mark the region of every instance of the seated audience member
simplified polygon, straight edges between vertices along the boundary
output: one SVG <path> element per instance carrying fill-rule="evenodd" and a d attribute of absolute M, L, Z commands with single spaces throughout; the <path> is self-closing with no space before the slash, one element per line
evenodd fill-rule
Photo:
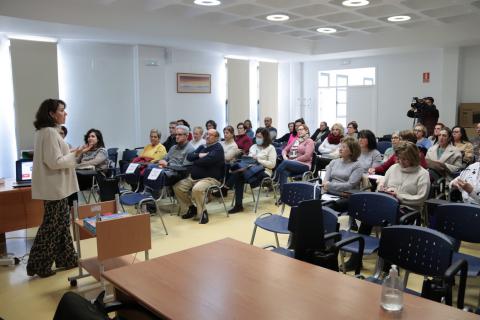
<path fill-rule="evenodd" d="M 226 163 L 230 163 L 236 160 L 237 158 L 242 152 L 238 147 L 234 139 L 234 128 L 232 126 L 228 126 L 223 129 L 224 136 L 224 141 L 220 141 L 224 151 L 225 161 Z"/>
<path fill-rule="evenodd" d="M 206 138 L 208 134 L 208 130 L 213 129 L 217 130 L 217 125 L 215 121 L 213 120 L 208 120 L 205 124 L 205 125 L 206 130 L 203 136 L 203 139 L 207 139 Z"/>
<path fill-rule="evenodd" d="M 437 143 L 438 141 L 438 136 L 440 132 L 441 129 L 446 126 L 442 123 L 439 122 L 435 124 L 434 130 L 432 135 L 428 137 L 428 140 L 430 140 L 432 144 L 433 145 Z"/>
<path fill-rule="evenodd" d="M 238 148 L 242 150 L 243 154 L 248 154 L 250 146 L 252 145 L 252 139 L 246 135 L 246 131 L 245 128 L 244 123 L 241 122 L 237 124 L 237 129 L 238 135 L 235 136 L 235 141 L 238 147 Z"/>
<path fill-rule="evenodd" d="M 275 140 L 274 142 L 277 143 L 284 144 L 288 143 L 289 140 L 292 135 L 294 135 L 295 123 L 293 122 L 289 122 L 288 125 L 289 132 L 285 134 L 281 137 L 280 138 Z M 296 133 L 295 134 L 296 136 Z"/>
<path fill-rule="evenodd" d="M 316 148 L 325 140 L 330 132 L 330 130 L 326 122 L 325 121 L 321 121 L 320 124 L 319 128 L 317 129 L 311 137 L 311 138 L 315 143 Z"/>
<path fill-rule="evenodd" d="M 202 138 L 204 132 L 202 127 L 198 126 L 193 128 L 193 138 L 190 142 L 192 146 L 196 149 L 197 148 L 201 145 L 203 145 L 206 143 L 205 139 Z"/>
<path fill-rule="evenodd" d="M 157 163 L 164 158 L 167 152 L 165 147 L 160 143 L 161 136 L 160 132 L 156 129 L 151 129 L 150 134 L 150 143 L 144 147 L 143 152 L 138 156 L 152 163 Z"/>
<path fill-rule="evenodd" d="M 66 136 L 67 136 L 68 132 L 67 128 L 63 125 L 59 127 L 59 133 L 64 140 L 65 140 Z M 71 144 L 67 142 L 67 146 L 68 145 L 70 150 L 74 149 L 73 148 Z"/>
<path fill-rule="evenodd" d="M 477 123 L 475 126 L 475 130 L 477 134 L 475 137 L 470 139 L 471 144 L 472 143 L 474 150 L 474 160 L 479 162 L 480 158 L 480 123 Z"/>
<path fill-rule="evenodd" d="M 255 134 L 252 128 L 252 124 L 250 120 L 248 119 L 243 122 L 246 134 L 249 138 L 253 140 Z"/>
<path fill-rule="evenodd" d="M 264 123 L 265 127 L 269 132 L 271 140 L 272 141 L 276 139 L 277 134 L 277 130 L 276 128 L 272 126 L 272 118 L 267 116 L 267 117 L 264 118 Z"/>
<path fill-rule="evenodd" d="M 167 152 L 168 152 L 173 145 L 175 145 L 176 141 L 176 130 L 177 122 L 175 121 L 171 121 L 169 124 L 169 133 L 170 133 L 167 139 L 163 142 L 163 146 L 164 146 Z"/>
<path fill-rule="evenodd" d="M 297 138 L 291 143 L 286 146 L 282 151 L 283 160 L 279 165 L 277 169 L 278 179 L 281 191 L 283 189 L 283 185 L 286 183 L 289 176 L 301 174 L 311 169 L 312 158 L 314 150 L 314 142 L 309 137 L 309 132 L 308 128 L 304 123 L 297 127 Z"/>
<path fill-rule="evenodd" d="M 383 155 L 383 159 L 382 161 L 383 163 L 387 161 L 394 153 L 394 147 L 398 144 L 400 140 L 399 133 L 400 132 L 396 131 L 394 133 L 393 131 L 391 138 L 391 142 L 392 146 L 386 149 Z"/>
<path fill-rule="evenodd" d="M 425 126 L 421 124 L 417 124 L 414 129 L 414 130 L 417 140 L 416 144 L 420 149 L 421 147 L 421 151 L 426 152 L 432 146 L 432 142 L 426 138 L 427 132 L 427 130 Z"/>
<path fill-rule="evenodd" d="M 382 156 L 377 149 L 377 142 L 375 136 L 373 132 L 369 130 L 361 130 L 358 134 L 358 141 L 361 149 L 361 153 L 358 159 L 360 165 L 364 170 L 364 172 L 367 172 L 369 168 L 373 167 L 374 168 L 382 164 Z"/>
<path fill-rule="evenodd" d="M 356 139 L 349 137 L 344 137 L 340 143 L 339 152 L 340 158 L 331 161 L 326 168 L 326 173 L 322 185 L 324 193 L 338 193 L 359 188 L 363 173 L 363 169 L 357 160 L 361 153 L 360 145 Z"/>
<path fill-rule="evenodd" d="M 82 154 L 77 158 L 77 169 L 89 169 L 102 170 L 108 168 L 108 154 L 104 144 L 103 137 L 100 131 L 92 128 L 85 134 L 84 139 L 85 144 L 89 146 L 89 151 Z M 85 190 L 89 189 L 92 185 L 92 176 L 81 175 L 77 174 L 77 177 L 80 190 Z"/>
<path fill-rule="evenodd" d="M 452 130 L 452 144 L 461 152 L 462 156 L 462 167 L 464 168 L 468 166 L 469 164 L 473 162 L 474 158 L 473 145 L 469 141 L 466 132 L 464 128 L 459 126 L 455 126 Z"/>
<path fill-rule="evenodd" d="M 475 162 L 462 171 L 458 177 L 451 181 L 450 186 L 451 189 L 457 189 L 461 192 L 463 201 L 467 203 L 480 204 L 480 162 Z"/>
<path fill-rule="evenodd" d="M 187 127 L 188 127 L 189 130 L 188 141 L 191 141 L 193 137 L 191 132 L 191 128 L 189 124 L 186 120 L 182 119 L 178 119 L 180 120 L 177 120 L 177 125 L 183 125 Z"/>
<path fill-rule="evenodd" d="M 256 131 L 256 144 L 251 146 L 248 155 L 257 161 L 261 165 L 263 166 L 265 170 L 256 175 L 254 181 L 249 182 L 252 187 L 255 187 L 260 184 L 261 180 L 266 177 L 272 175 L 272 169 L 275 167 L 277 154 L 271 142 L 270 133 L 267 128 L 258 128 Z M 227 212 L 231 214 L 237 213 L 243 211 L 243 197 L 245 180 L 243 171 L 239 171 L 235 172 L 232 172 L 230 177 L 226 185 L 227 189 L 235 188 L 235 206 Z"/>
<path fill-rule="evenodd" d="M 389 159 L 379 166 L 373 168 L 369 168 L 368 173 L 373 174 L 383 175 L 393 164 L 397 163 L 397 158 L 394 153 Z M 402 130 L 399 134 L 399 141 L 407 141 L 416 144 L 416 136 L 412 130 Z M 420 164 L 423 168 L 427 169 L 428 167 L 425 157 L 424 153 L 419 150 Z"/>
<path fill-rule="evenodd" d="M 334 158 L 338 157 L 338 150 L 340 146 L 341 139 L 343 138 L 344 130 L 343 126 L 339 123 L 333 124 L 330 132 L 327 137 L 318 148 L 318 152 L 323 156 Z"/>
<path fill-rule="evenodd" d="M 348 137 L 352 137 L 356 139 L 358 135 L 358 124 L 356 121 L 352 121 L 347 124 L 347 129 L 346 136 Z"/>
<path fill-rule="evenodd" d="M 297 137 L 297 128 L 301 125 L 305 124 L 305 122 L 303 118 L 298 118 L 300 119 L 295 120 L 294 125 L 294 129 L 293 134 L 289 136 L 289 141 L 288 139 L 287 145 L 291 144 Z"/>
<path fill-rule="evenodd" d="M 194 217 L 199 220 L 201 224 L 205 224 L 209 222 L 208 214 L 203 206 L 206 189 L 210 186 L 215 185 L 220 185 L 224 176 L 225 166 L 224 151 L 219 141 L 219 133 L 214 129 L 210 129 L 207 133 L 206 145 L 199 146 L 194 152 L 187 154 L 187 160 L 192 162 L 191 173 L 188 177 L 179 181 L 173 186 L 174 192 L 179 202 L 180 208 L 183 212 L 187 211 L 182 217 L 182 219 L 188 219 Z"/>
<path fill-rule="evenodd" d="M 462 167 L 462 156 L 459 150 L 451 144 L 451 131 L 448 127 L 444 127 L 440 132 L 438 142 L 428 150 L 426 158 L 429 169 L 434 170 L 430 172 L 436 177 L 445 176 L 448 183 L 452 178 L 452 174 L 457 172 Z"/>

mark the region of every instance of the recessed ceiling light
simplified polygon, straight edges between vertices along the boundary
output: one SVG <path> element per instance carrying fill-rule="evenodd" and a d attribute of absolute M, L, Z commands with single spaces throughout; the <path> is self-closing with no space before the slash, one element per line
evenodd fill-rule
<path fill-rule="evenodd" d="M 207 6 L 216 6 L 221 4 L 221 1 L 217 0 L 194 0 L 194 4 L 198 5 Z"/>
<path fill-rule="evenodd" d="M 406 15 L 402 15 L 398 16 L 392 16 L 387 18 L 388 21 L 393 22 L 400 22 L 407 21 L 411 19 L 411 17 Z"/>
<path fill-rule="evenodd" d="M 317 28 L 316 31 L 322 33 L 334 33 L 338 31 L 334 28 L 328 27 L 323 27 L 321 28 Z"/>
<path fill-rule="evenodd" d="M 342 2 L 342 4 L 343 6 L 352 7 L 366 6 L 367 5 L 371 2 L 367 0 L 346 0 Z"/>
<path fill-rule="evenodd" d="M 283 14 L 272 14 L 267 16 L 266 19 L 270 21 L 277 21 L 275 22 L 281 21 L 285 21 L 290 19 L 291 18 L 287 15 Z"/>

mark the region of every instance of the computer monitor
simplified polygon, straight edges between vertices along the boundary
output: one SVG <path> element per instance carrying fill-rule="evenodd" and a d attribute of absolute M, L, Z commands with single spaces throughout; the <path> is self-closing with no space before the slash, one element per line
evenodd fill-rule
<path fill-rule="evenodd" d="M 31 182 L 32 176 L 33 161 L 31 160 L 22 159 L 16 161 L 16 178 L 17 182 Z"/>

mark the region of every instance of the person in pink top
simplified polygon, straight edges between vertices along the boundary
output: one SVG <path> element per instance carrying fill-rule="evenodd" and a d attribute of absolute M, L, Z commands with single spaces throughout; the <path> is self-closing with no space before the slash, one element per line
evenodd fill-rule
<path fill-rule="evenodd" d="M 280 187 L 282 191 L 283 186 L 287 181 L 288 177 L 294 175 L 301 174 L 309 170 L 311 166 L 314 149 L 314 141 L 309 138 L 309 130 L 306 124 L 301 124 L 296 128 L 297 134 L 296 139 L 285 147 L 282 152 L 283 161 L 280 164 L 277 169 L 277 175 Z"/>

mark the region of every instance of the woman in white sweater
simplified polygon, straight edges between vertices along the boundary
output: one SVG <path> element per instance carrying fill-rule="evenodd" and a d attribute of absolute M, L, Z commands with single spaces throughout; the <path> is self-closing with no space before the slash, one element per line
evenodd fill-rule
<path fill-rule="evenodd" d="M 236 143 L 234 139 L 234 128 L 232 126 L 228 126 L 223 129 L 224 136 L 224 141 L 220 142 L 224 150 L 225 161 L 226 163 L 230 163 L 236 160 L 237 158 L 241 153 L 241 151 Z"/>
<path fill-rule="evenodd" d="M 268 129 L 264 128 L 258 128 L 256 131 L 256 144 L 252 145 L 249 150 L 249 156 L 256 160 L 256 161 L 266 169 L 255 176 L 256 181 L 250 184 L 254 187 L 258 185 L 261 181 L 264 178 L 272 175 L 272 169 L 274 169 L 276 164 L 277 153 L 272 143 Z M 231 174 L 226 186 L 228 188 L 235 187 L 235 204 L 233 208 L 229 210 L 230 215 L 236 213 L 243 211 L 243 196 L 245 180 L 242 172 L 235 172 Z"/>
<path fill-rule="evenodd" d="M 31 249 L 27 266 L 27 275 L 32 276 L 37 275 L 41 277 L 47 277 L 53 275 L 52 265 L 54 261 L 57 268 L 71 268 L 77 266 L 77 259 L 69 229 L 69 212 L 68 197 L 74 193 L 78 192 L 78 185 L 75 173 L 76 159 L 91 148 L 87 145 L 71 151 L 59 133 L 58 126 L 64 124 L 66 116 L 64 101 L 54 99 L 47 99 L 39 107 L 34 124 L 36 131 L 35 135 L 34 158 L 32 177 L 32 198 L 44 200 L 44 215 L 42 223 L 38 231 Z"/>

